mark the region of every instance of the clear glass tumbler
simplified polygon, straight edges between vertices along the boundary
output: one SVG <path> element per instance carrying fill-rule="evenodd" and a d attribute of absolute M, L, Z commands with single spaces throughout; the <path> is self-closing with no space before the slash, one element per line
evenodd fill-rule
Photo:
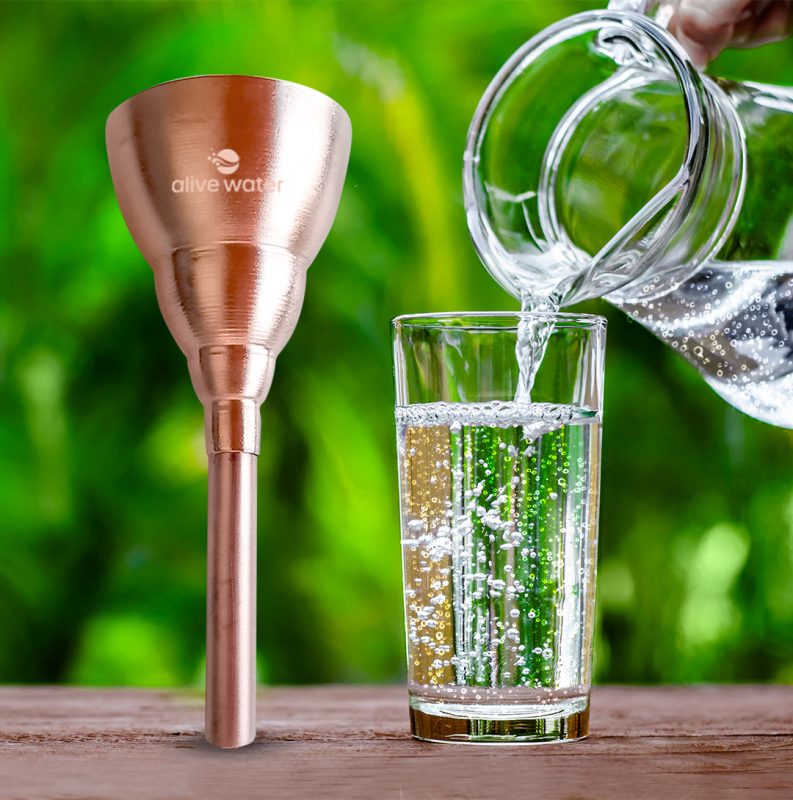
<path fill-rule="evenodd" d="M 403 316 L 393 320 L 404 589 L 411 727 L 414 737 L 434 741 L 532 743 L 583 738 L 588 730 L 595 583 L 605 320 L 598 316 L 536 312 Z M 541 332 L 544 352 L 527 397 L 516 351 L 527 328 Z"/>

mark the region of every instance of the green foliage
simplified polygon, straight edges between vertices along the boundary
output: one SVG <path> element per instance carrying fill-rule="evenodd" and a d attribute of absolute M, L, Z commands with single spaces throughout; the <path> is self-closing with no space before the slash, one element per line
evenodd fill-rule
<path fill-rule="evenodd" d="M 260 465 L 260 667 L 272 682 L 398 680 L 404 667 L 389 318 L 405 312 L 515 308 L 478 263 L 466 233 L 459 173 L 466 130 L 480 94 L 507 56 L 541 26 L 593 4 L 566 2 L 134 2 L 6 3 L 0 9 L 0 240 L 0 680 L 179 685 L 199 680 L 203 661 L 206 468 L 202 447 L 202 416 L 181 357 L 157 311 L 150 272 L 135 249 L 116 207 L 104 156 L 103 121 L 115 104 L 156 82 L 191 74 L 227 72 L 273 75 L 309 84 L 341 101 L 353 119 L 354 144 L 347 185 L 334 231 L 310 272 L 306 303 L 296 334 L 282 355 L 263 417 L 264 442 Z M 720 401 L 683 362 L 638 326 L 601 304 L 587 306 L 610 315 L 601 536 L 599 680 L 793 680 L 793 440 L 790 433 L 749 420 Z M 739 79 L 793 83 L 793 52 L 780 45 L 723 56 L 713 71 Z"/>

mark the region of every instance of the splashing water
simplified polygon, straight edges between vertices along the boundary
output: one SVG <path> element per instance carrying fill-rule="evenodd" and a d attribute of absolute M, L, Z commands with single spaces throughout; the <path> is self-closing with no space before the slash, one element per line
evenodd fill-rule
<path fill-rule="evenodd" d="M 543 315 L 550 315 L 558 312 L 560 305 L 558 294 L 543 296 L 525 290 L 521 294 L 521 316 L 518 326 L 516 348 L 516 357 L 519 369 L 519 380 L 515 398 L 516 403 L 531 403 L 531 391 L 551 334 L 553 329 L 553 322 L 545 316 L 529 316 L 529 312 L 538 312 Z"/>

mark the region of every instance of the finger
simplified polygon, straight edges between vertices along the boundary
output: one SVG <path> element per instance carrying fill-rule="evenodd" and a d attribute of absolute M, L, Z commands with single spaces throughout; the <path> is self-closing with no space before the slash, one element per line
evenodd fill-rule
<path fill-rule="evenodd" d="M 768 3 L 748 0 L 680 0 L 670 21 L 669 28 L 686 50 L 697 67 L 703 67 L 716 56 L 732 41 L 735 24 L 760 10 L 764 10 Z"/>
<path fill-rule="evenodd" d="M 766 4 L 759 14 L 752 8 L 752 14 L 746 18 L 736 23 L 730 45 L 734 46 L 751 47 L 781 40 L 790 34 L 793 29 L 793 3 L 788 0 L 776 0 Z"/>
<path fill-rule="evenodd" d="M 727 46 L 752 47 L 783 39 L 793 31 L 793 2 L 789 0 L 680 0 L 669 24 L 669 29 L 679 40 L 696 66 L 703 67 Z"/>

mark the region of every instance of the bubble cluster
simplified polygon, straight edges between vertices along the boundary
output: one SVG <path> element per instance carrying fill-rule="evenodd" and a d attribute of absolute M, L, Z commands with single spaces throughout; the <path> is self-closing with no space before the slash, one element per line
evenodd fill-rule
<path fill-rule="evenodd" d="M 510 401 L 493 401 L 484 403 L 452 403 L 442 402 L 397 406 L 395 413 L 397 424 L 416 427 L 452 426 L 458 434 L 463 426 L 482 426 L 508 428 L 520 426 L 537 436 L 573 422 L 577 417 L 594 418 L 596 412 L 565 405 L 546 403 L 525 403 Z M 514 443 L 505 440 L 501 443 L 505 447 L 515 447 Z"/>
<path fill-rule="evenodd" d="M 729 402 L 746 413 L 776 425 L 793 427 L 793 404 L 789 402 L 793 391 L 793 264 L 781 262 L 769 262 L 720 264 L 707 267 L 677 289 L 660 297 L 653 297 L 653 285 L 646 286 L 648 298 L 622 305 L 633 318 L 648 328 L 696 367 L 711 386 Z"/>
<path fill-rule="evenodd" d="M 592 412 L 570 406 L 505 402 L 470 404 L 439 403 L 398 408 L 405 606 L 410 684 L 438 695 L 476 700 L 485 690 L 503 697 L 525 688 L 553 693 L 588 683 L 588 660 L 579 656 L 590 640 L 599 434 L 599 419 Z"/>

